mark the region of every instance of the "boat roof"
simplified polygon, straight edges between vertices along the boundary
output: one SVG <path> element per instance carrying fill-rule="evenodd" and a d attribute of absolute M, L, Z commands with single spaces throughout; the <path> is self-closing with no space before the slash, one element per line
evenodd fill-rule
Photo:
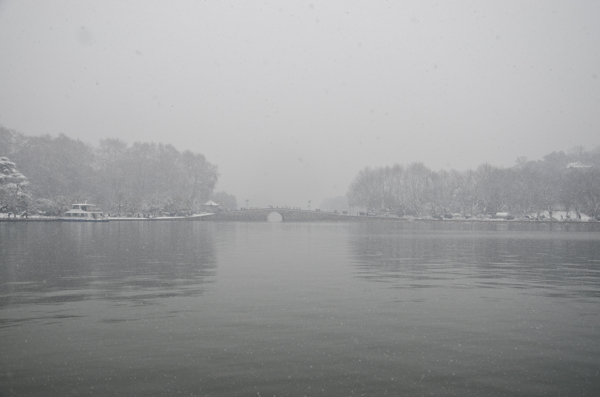
<path fill-rule="evenodd" d="M 91 211 L 96 212 L 100 212 L 102 211 L 99 207 L 94 204 L 91 204 L 86 203 L 82 204 L 72 204 L 72 208 L 68 211 L 85 211 L 89 212 Z"/>

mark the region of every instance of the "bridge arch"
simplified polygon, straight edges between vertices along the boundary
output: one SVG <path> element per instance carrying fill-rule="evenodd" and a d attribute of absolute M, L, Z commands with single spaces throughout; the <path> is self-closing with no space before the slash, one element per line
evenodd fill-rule
<path fill-rule="evenodd" d="M 277 211 L 273 211 L 267 215 L 267 221 L 272 222 L 280 222 L 284 221 L 284 215 Z"/>

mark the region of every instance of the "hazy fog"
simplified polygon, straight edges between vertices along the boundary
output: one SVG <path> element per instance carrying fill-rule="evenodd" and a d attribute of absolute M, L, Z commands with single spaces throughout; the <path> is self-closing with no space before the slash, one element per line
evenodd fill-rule
<path fill-rule="evenodd" d="M 312 199 L 314 209 L 323 198 L 343 195 L 359 168 L 422 161 L 432 169 L 469 169 L 485 162 L 509 167 L 519 155 L 535 159 L 556 150 L 568 150 L 579 144 L 591 149 L 600 143 L 600 1 L 429 2 L 417 1 L 240 2 L 206 1 L 0 1 L 0 124 L 30 135 L 62 133 L 95 144 L 102 138 L 118 137 L 130 143 L 137 141 L 163 142 L 204 154 L 210 162 L 218 165 L 221 176 L 217 188 L 238 196 L 238 204 L 303 206 Z"/>

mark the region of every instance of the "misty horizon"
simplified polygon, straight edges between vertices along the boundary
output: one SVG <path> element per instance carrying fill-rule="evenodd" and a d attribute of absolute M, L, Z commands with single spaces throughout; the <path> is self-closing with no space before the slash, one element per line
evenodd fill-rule
<path fill-rule="evenodd" d="M 557 159 L 555 155 L 562 154 L 561 161 L 566 161 L 565 165 L 570 162 L 575 163 L 584 157 L 589 159 L 578 165 L 587 167 L 596 165 L 595 157 L 600 150 L 600 145 L 590 151 L 582 146 L 577 146 L 566 152 L 562 151 L 555 151 L 548 153 L 541 159 L 530 159 L 525 156 L 518 157 L 512 166 L 500 167 L 493 164 L 483 163 L 467 170 L 445 169 L 432 169 L 425 163 L 418 161 L 408 164 L 401 164 L 397 163 L 380 166 L 367 165 L 361 169 L 359 173 L 353 177 L 343 194 L 336 196 L 320 198 L 316 200 L 309 199 L 310 204 L 304 201 L 303 205 L 290 206 L 285 203 L 278 203 L 268 198 L 258 199 L 233 197 L 237 199 L 237 207 L 266 208 L 270 207 L 277 208 L 317 209 L 322 207 L 327 211 L 347 209 L 352 206 L 347 200 L 347 195 L 352 189 L 352 185 L 363 171 L 368 170 L 375 172 L 386 168 L 390 169 L 397 166 L 404 167 L 421 164 L 434 173 L 454 171 L 462 172 L 469 171 L 476 171 L 480 166 L 489 165 L 498 169 L 521 167 L 526 163 L 539 162 L 549 159 L 553 162 Z M 137 141 L 132 144 L 119 139 L 108 137 L 107 141 L 116 141 L 124 144 L 126 149 L 132 149 L 135 144 L 150 145 L 167 147 L 171 146 L 182 153 L 186 151 L 166 142 L 149 142 Z M 99 155 L 102 151 L 101 145 L 79 140 Z M 28 136 L 21 131 L 16 131 L 0 125 L 9 134 L 20 134 L 26 140 L 36 136 Z M 232 194 L 226 191 L 213 188 L 213 194 Z M 53 139 L 59 138 L 49 134 L 44 135 Z M 361 205 L 355 205 L 356 208 L 367 209 Z M 218 172 L 218 164 L 208 163 L 216 167 Z M 221 175 L 217 175 L 217 187 L 219 179 Z M 204 157 L 203 153 L 197 154 Z M 63 134 L 67 139 L 71 138 Z M 593 161 L 588 164 L 589 160 Z"/>
<path fill-rule="evenodd" d="M 215 190 L 235 194 L 241 206 L 248 198 L 254 206 L 284 205 L 305 207 L 309 199 L 316 205 L 325 199 L 344 195 L 356 174 L 363 168 L 422 162 L 431 169 L 473 169 L 484 163 L 510 168 L 520 156 L 535 161 L 554 151 L 568 151 L 577 146 L 594 149 L 600 141 L 599 83 L 600 47 L 600 5 L 594 2 L 530 2 L 523 4 L 435 3 L 264 3 L 260 5 L 185 2 L 71 3 L 67 2 L 33 3 L 6 1 L 0 3 L 0 47 L 4 60 L 0 64 L 0 124 L 30 136 L 63 134 L 97 146 L 99 139 L 117 137 L 130 144 L 138 141 L 171 144 L 179 150 L 192 150 L 219 167 L 220 178 Z"/>

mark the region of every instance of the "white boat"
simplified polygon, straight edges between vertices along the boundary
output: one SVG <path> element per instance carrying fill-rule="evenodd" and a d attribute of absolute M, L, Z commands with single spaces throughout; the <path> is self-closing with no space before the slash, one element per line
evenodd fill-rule
<path fill-rule="evenodd" d="M 98 207 L 92 204 L 84 203 L 82 204 L 73 204 L 72 208 L 66 212 L 63 217 L 58 218 L 62 221 L 77 222 L 108 222 L 109 220 L 107 216 Z"/>

